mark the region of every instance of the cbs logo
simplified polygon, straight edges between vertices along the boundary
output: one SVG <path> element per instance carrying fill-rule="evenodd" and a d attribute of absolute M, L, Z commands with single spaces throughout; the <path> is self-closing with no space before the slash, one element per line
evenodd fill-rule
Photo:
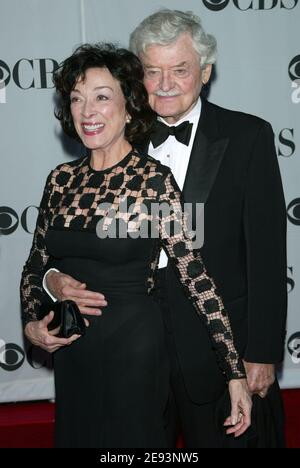
<path fill-rule="evenodd" d="M 284 128 L 279 132 L 278 139 L 279 144 L 277 149 L 278 155 L 279 156 L 287 158 L 291 157 L 295 154 L 296 148 L 296 146 L 294 140 L 294 129 L 292 128 Z"/>
<path fill-rule="evenodd" d="M 292 82 L 292 94 L 291 96 L 292 102 L 297 104 L 300 103 L 300 55 L 297 55 L 290 61 L 288 71 L 289 76 Z"/>
<path fill-rule="evenodd" d="M 287 207 L 287 216 L 289 221 L 293 224 L 297 226 L 300 226 L 300 198 L 297 198 L 292 201 L 291 201 Z"/>
<path fill-rule="evenodd" d="M 46 368 L 52 370 L 53 366 L 52 355 L 39 348 L 30 344 L 27 350 L 26 355 L 24 350 L 18 345 L 14 343 L 6 343 L 2 340 L 0 340 L 0 368 L 8 372 L 13 372 L 20 368 L 24 363 L 26 356 L 28 364 L 33 368 L 37 370 L 41 368 Z"/>
<path fill-rule="evenodd" d="M 288 72 L 291 80 L 294 81 L 300 79 L 300 55 L 297 55 L 290 61 L 289 66 Z"/>
<path fill-rule="evenodd" d="M 292 267 L 287 267 L 288 271 L 288 275 L 290 274 L 291 276 L 287 276 L 287 279 L 288 293 L 290 293 L 294 290 L 295 286 L 295 282 L 293 278 L 292 279 L 294 268 Z"/>
<path fill-rule="evenodd" d="M 287 345 L 288 350 L 292 358 L 292 362 L 295 364 L 299 364 L 300 362 L 300 332 L 295 332 L 289 339 Z"/>
<path fill-rule="evenodd" d="M 16 344 L 12 343 L 5 343 L 0 339 L 0 368 L 7 371 L 14 371 L 20 368 L 23 364 L 25 359 L 25 355 L 24 351 L 21 347 Z"/>
<path fill-rule="evenodd" d="M 34 206 L 30 206 L 25 209 L 19 217 L 16 211 L 9 207 L 5 206 L 0 206 L 0 235 L 9 235 L 15 232 L 20 224 L 24 231 L 29 234 L 33 234 L 36 222 L 38 207 Z"/>
<path fill-rule="evenodd" d="M 298 0 L 237 0 L 232 0 L 232 4 L 238 9 L 242 11 L 255 10 L 271 10 L 277 7 L 282 9 L 291 10 L 295 8 L 298 4 Z M 215 12 L 223 10 L 230 4 L 230 0 L 203 0 L 204 6 L 210 10 Z"/>
<path fill-rule="evenodd" d="M 53 88 L 52 78 L 53 72 L 59 67 L 58 62 L 53 59 L 48 58 L 34 59 L 30 59 L 22 58 L 16 62 L 16 64 L 11 68 L 2 60 L 0 60 L 0 83 L 7 87 L 11 80 L 21 89 L 25 90 L 33 88 L 38 89 L 46 89 Z"/>

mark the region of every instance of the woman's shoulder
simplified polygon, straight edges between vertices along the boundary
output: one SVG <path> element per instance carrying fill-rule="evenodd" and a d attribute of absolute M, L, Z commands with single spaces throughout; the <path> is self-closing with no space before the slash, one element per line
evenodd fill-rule
<path fill-rule="evenodd" d="M 48 177 L 50 178 L 53 184 L 63 185 L 71 176 L 77 175 L 80 171 L 86 167 L 88 167 L 87 156 L 84 156 L 71 161 L 65 162 L 58 165 L 51 171 Z"/>
<path fill-rule="evenodd" d="M 83 156 L 74 160 L 66 162 L 60 163 L 62 164 L 57 165 L 53 172 L 59 173 L 64 171 L 71 172 L 75 171 L 80 168 L 87 165 L 87 160 L 88 160 L 87 156 Z"/>
<path fill-rule="evenodd" d="M 135 155 L 138 159 L 138 163 L 136 166 L 137 168 L 140 167 L 144 169 L 146 173 L 154 173 L 159 176 L 159 175 L 163 177 L 164 178 L 171 173 L 171 169 L 167 166 L 163 165 L 160 161 L 154 158 L 148 154 L 140 151 L 135 150 L 134 153 Z"/>

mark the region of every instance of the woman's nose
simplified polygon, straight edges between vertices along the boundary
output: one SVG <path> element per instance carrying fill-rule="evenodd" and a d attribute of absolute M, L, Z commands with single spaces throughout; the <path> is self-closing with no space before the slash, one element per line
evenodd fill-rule
<path fill-rule="evenodd" d="M 94 115 L 96 111 L 95 110 L 92 102 L 88 101 L 86 101 L 82 109 L 82 114 L 85 118 L 89 118 Z"/>

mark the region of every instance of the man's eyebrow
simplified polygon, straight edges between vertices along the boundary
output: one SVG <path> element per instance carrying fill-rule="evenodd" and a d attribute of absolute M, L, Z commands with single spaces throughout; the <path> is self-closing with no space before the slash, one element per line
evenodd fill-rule
<path fill-rule="evenodd" d="M 171 66 L 171 68 L 177 68 L 182 67 L 187 65 L 187 63 L 188 62 L 184 61 L 180 63 L 175 65 Z M 160 67 L 155 65 L 149 64 L 144 64 L 144 67 L 147 68 L 158 68 Z"/>
<path fill-rule="evenodd" d="M 171 67 L 173 68 L 182 67 L 187 65 L 187 63 L 188 62 L 184 61 L 178 64 Z"/>

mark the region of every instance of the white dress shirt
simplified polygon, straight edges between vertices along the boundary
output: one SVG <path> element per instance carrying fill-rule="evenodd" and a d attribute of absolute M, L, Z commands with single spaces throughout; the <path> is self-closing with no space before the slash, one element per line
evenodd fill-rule
<path fill-rule="evenodd" d="M 183 121 L 188 121 L 193 124 L 191 136 L 188 146 L 184 145 L 175 138 L 175 136 L 171 135 L 158 147 L 154 148 L 151 142 L 150 142 L 148 150 L 149 155 L 160 161 L 163 164 L 170 168 L 181 191 L 183 188 L 188 166 L 191 152 L 193 146 L 195 135 L 200 117 L 201 111 L 201 99 L 199 98 L 195 106 L 191 110 L 190 112 L 177 122 L 174 126 L 179 126 Z M 166 254 L 162 249 L 159 260 L 159 268 L 167 267 L 168 259 Z M 163 118 L 159 117 L 157 119 L 169 126 L 173 125 L 168 123 Z"/>

